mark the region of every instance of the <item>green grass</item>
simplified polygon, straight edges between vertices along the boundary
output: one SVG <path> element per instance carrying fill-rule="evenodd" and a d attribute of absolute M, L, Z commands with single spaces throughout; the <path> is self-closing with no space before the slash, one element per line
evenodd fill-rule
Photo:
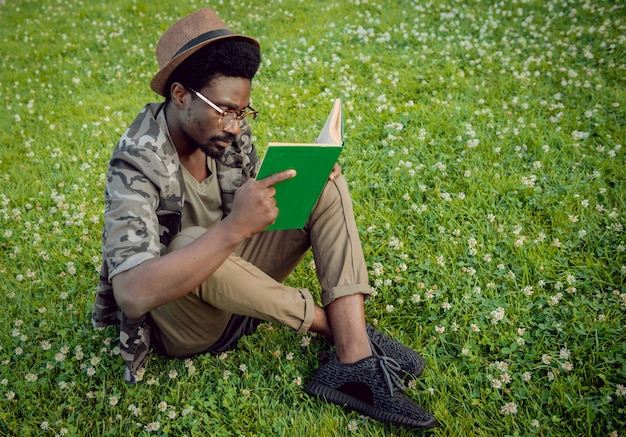
<path fill-rule="evenodd" d="M 213 5 L 234 30 L 260 38 L 265 60 L 253 87 L 253 105 L 262 111 L 255 123 L 256 144 L 262 153 L 268 141 L 310 141 L 316 136 L 335 97 L 344 100 L 346 147 L 340 162 L 349 182 L 375 296 L 366 303 L 367 320 L 424 355 L 428 370 L 406 393 L 438 417 L 442 428 L 417 434 L 444 436 L 616 436 L 626 434 L 626 160 L 626 7 L 616 1 L 379 1 L 215 1 Z M 202 356 L 186 362 L 150 355 L 144 380 L 134 387 L 124 384 L 114 328 L 94 331 L 89 322 L 99 266 L 103 188 L 108 157 L 122 132 L 145 103 L 157 100 L 147 84 L 157 68 L 153 53 L 158 36 L 176 19 L 206 4 L 198 2 L 6 0 L 0 7 L 0 294 L 4 301 L 0 329 L 0 435 L 389 435 L 413 435 L 412 431 L 382 424 L 308 397 L 303 390 L 325 345 L 320 337 L 301 337 L 280 326 L 263 325 L 225 357 Z M 291 285 L 318 290 L 309 257 L 288 280 Z"/>

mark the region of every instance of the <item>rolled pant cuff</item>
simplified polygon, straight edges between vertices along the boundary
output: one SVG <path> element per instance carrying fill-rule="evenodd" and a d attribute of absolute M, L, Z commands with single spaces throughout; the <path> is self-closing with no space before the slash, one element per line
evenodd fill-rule
<path fill-rule="evenodd" d="M 366 298 L 372 295 L 373 291 L 369 285 L 359 284 L 352 284 L 348 285 L 342 285 L 336 286 L 327 291 L 324 291 L 321 296 L 323 306 L 326 306 L 331 303 L 335 300 L 342 297 L 359 294 L 364 295 Z"/>
<path fill-rule="evenodd" d="M 313 322 L 315 315 L 315 305 L 314 300 L 309 290 L 305 288 L 299 289 L 305 301 L 304 318 L 299 328 L 295 329 L 296 333 L 301 334 L 307 333 L 310 327 Z"/>

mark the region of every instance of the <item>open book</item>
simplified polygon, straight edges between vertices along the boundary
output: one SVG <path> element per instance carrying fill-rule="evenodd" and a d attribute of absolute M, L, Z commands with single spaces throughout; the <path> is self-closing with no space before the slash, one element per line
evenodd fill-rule
<path fill-rule="evenodd" d="M 342 116 L 341 99 L 336 99 L 332 109 L 320 134 L 314 143 L 269 143 L 256 179 L 261 179 L 274 173 L 290 169 L 295 169 L 297 173 L 295 177 L 276 184 L 276 193 L 275 198 L 280 212 L 275 223 L 265 230 L 297 229 L 303 228 L 325 185 L 343 147 Z"/>

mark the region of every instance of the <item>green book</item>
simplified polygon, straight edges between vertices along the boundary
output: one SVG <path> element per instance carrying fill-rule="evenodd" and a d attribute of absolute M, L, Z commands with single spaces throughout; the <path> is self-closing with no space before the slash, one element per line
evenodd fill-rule
<path fill-rule="evenodd" d="M 296 170 L 296 176 L 275 185 L 276 193 L 275 197 L 279 211 L 276 221 L 265 230 L 299 229 L 303 228 L 325 185 L 343 147 L 342 126 L 342 116 L 341 99 L 336 99 L 332 109 L 320 134 L 314 143 L 269 143 L 256 179 L 261 179 L 272 174 L 285 170 L 292 169 Z"/>

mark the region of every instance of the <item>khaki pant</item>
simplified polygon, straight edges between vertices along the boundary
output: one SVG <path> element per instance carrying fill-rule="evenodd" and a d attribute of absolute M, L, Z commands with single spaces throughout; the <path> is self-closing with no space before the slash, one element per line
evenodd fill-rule
<path fill-rule="evenodd" d="M 260 320 L 282 324 L 300 333 L 306 333 L 314 318 L 314 301 L 308 289 L 297 289 L 281 284 L 311 247 L 313 253 L 317 275 L 322 291 L 322 304 L 326 305 L 339 297 L 356 294 L 371 295 L 366 266 L 354 218 L 347 184 L 342 176 L 335 181 L 328 181 L 304 229 L 263 232 L 246 241 L 202 284 L 190 293 L 151 312 L 153 345 L 162 353 L 169 356 L 183 357 L 205 352 L 218 352 L 234 346 L 241 336 L 253 330 Z M 168 250 L 177 250 L 202 235 L 204 228 L 194 227 L 183 230 L 174 240 Z"/>

